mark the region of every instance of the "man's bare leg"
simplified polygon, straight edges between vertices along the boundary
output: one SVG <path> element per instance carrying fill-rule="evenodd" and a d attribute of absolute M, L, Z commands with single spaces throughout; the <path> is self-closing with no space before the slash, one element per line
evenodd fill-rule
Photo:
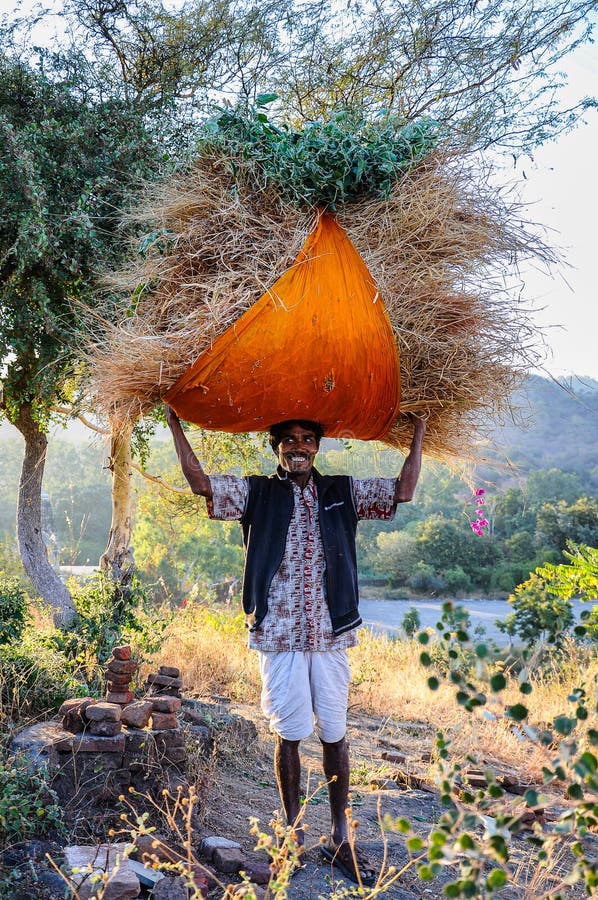
<path fill-rule="evenodd" d="M 346 812 L 348 802 L 350 771 L 348 748 L 346 739 L 342 738 L 339 742 L 331 743 L 322 742 L 323 752 L 323 766 L 328 785 L 331 814 L 331 837 L 334 845 L 337 846 L 348 839 L 348 826 Z"/>
<path fill-rule="evenodd" d="M 301 807 L 300 800 L 300 778 L 301 772 L 299 750 L 299 741 L 289 741 L 276 734 L 274 762 L 275 774 L 287 825 L 292 826 L 297 822 Z M 297 844 L 302 845 L 304 841 L 303 831 L 300 827 L 297 831 Z"/>

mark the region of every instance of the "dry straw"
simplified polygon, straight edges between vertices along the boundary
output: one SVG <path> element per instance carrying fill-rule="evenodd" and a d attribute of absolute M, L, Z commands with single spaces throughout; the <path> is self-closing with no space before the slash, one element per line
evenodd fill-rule
<path fill-rule="evenodd" d="M 434 456 L 469 455 L 481 425 L 509 410 L 509 397 L 529 367 L 537 362 L 538 332 L 505 274 L 520 259 L 532 256 L 546 263 L 554 262 L 553 254 L 529 230 L 516 203 L 508 201 L 462 159 L 438 153 L 426 158 L 398 183 L 389 199 L 346 204 L 337 215 L 374 277 L 391 319 L 401 359 L 402 410 L 388 436 L 388 443 L 405 449 L 413 432 L 406 413 L 415 412 L 427 418 L 426 452 Z M 162 183 L 136 217 L 154 231 L 145 255 L 111 276 L 111 286 L 124 298 L 119 321 L 96 323 L 94 330 L 101 333 L 89 351 L 95 401 L 107 414 L 136 418 L 150 411 L 204 349 L 260 297 L 293 261 L 314 222 L 314 212 L 283 203 L 274 188 L 260 183 L 255 170 L 237 161 L 234 178 L 225 160 L 202 158 L 187 175 Z"/>

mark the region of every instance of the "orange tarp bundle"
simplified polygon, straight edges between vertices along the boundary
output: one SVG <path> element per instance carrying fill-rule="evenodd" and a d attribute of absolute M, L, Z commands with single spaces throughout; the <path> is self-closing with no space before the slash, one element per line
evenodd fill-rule
<path fill-rule="evenodd" d="M 182 419 L 215 430 L 230 432 L 264 431 L 273 423 L 289 419 L 319 420 L 328 436 L 344 436 L 367 440 L 384 438 L 397 416 L 400 397 L 399 360 L 391 326 L 381 298 L 365 264 L 341 226 L 329 215 L 322 213 L 296 259 L 267 292 L 211 345 L 163 397 Z"/>

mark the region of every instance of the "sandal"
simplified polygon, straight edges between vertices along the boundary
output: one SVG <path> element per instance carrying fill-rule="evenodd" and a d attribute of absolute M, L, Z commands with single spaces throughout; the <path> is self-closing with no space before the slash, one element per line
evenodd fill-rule
<path fill-rule="evenodd" d="M 348 842 L 343 842 L 337 847 L 330 845 L 322 845 L 321 853 L 324 860 L 329 862 L 354 883 L 367 887 L 373 886 L 376 881 L 376 873 L 364 850 L 356 844 L 352 846 Z"/>

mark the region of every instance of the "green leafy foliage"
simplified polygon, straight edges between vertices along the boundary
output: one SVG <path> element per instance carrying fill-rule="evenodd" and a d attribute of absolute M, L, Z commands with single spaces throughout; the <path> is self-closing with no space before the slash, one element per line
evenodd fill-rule
<path fill-rule="evenodd" d="M 225 110 L 204 125 L 204 133 L 198 147 L 200 152 L 225 158 L 234 173 L 241 161 L 255 165 L 263 180 L 274 185 L 284 199 L 297 205 L 328 207 L 334 210 L 343 204 L 359 199 L 387 197 L 398 180 L 435 147 L 436 139 L 436 123 L 428 118 L 410 123 L 397 119 L 370 121 L 349 111 L 336 112 L 329 120 L 307 122 L 300 131 L 283 122 L 277 125 L 269 119 L 264 108 L 276 95 L 262 96 L 262 105 L 247 112 Z"/>
<path fill-rule="evenodd" d="M 5 846 L 10 843 L 24 840 L 33 835 L 39 837 L 50 833 L 65 832 L 64 811 L 56 795 L 41 772 L 32 769 L 29 758 L 18 756 L 10 756 L 3 750 L 0 759 L 0 846 Z"/>
<path fill-rule="evenodd" d="M 17 578 L 6 579 L 0 569 L 0 645 L 13 641 L 19 638 L 28 619 L 28 598 L 22 586 Z"/>
<path fill-rule="evenodd" d="M 528 579 L 517 587 L 514 594 L 509 598 L 514 610 L 507 618 L 507 622 L 497 622 L 498 627 L 504 632 L 512 631 L 518 635 L 526 645 L 532 645 L 538 642 L 547 642 L 558 647 L 562 645 L 564 637 L 574 622 L 573 611 L 569 602 L 552 591 L 549 583 L 536 573 L 532 573 Z"/>

